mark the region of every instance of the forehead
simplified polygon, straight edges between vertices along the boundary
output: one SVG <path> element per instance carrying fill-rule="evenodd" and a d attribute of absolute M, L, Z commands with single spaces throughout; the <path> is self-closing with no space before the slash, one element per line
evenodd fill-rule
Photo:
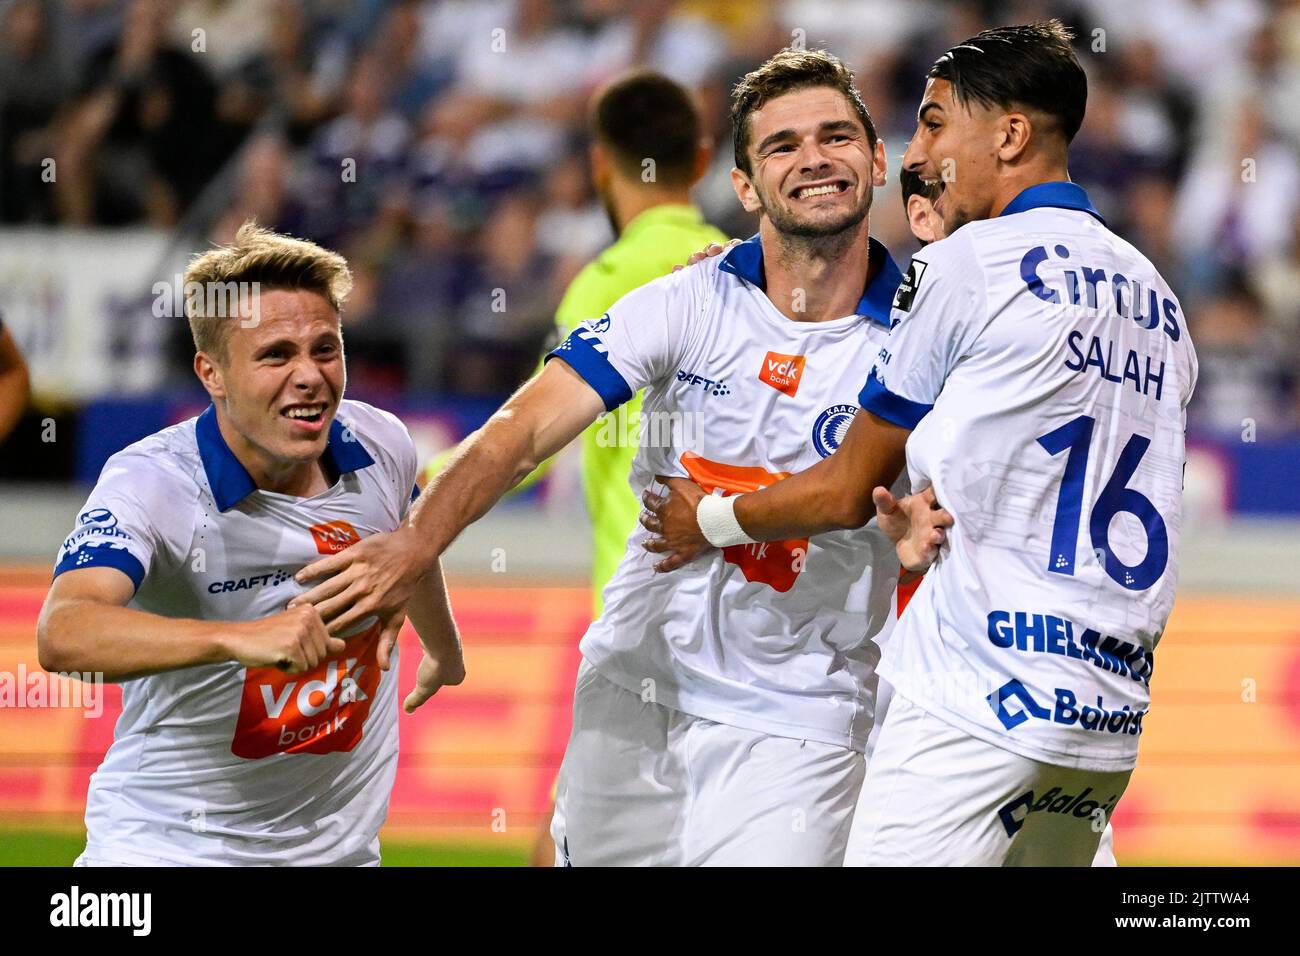
<path fill-rule="evenodd" d="M 935 113 L 936 117 L 940 116 L 951 125 L 963 122 L 987 124 L 1002 115 L 1007 111 L 986 106 L 973 98 L 963 103 L 956 98 L 954 85 L 948 79 L 929 78 L 918 109 L 918 120 L 922 117 L 924 111 L 931 106 L 937 107 L 942 113 Z"/>
<path fill-rule="evenodd" d="M 919 109 L 923 109 L 930 104 L 938 105 L 946 112 L 951 112 L 954 103 L 952 83 L 945 79 L 932 77 L 927 79 L 926 85 L 922 95 Z"/>
<path fill-rule="evenodd" d="M 337 331 L 339 327 L 339 316 L 324 297 L 317 293 L 305 290 L 272 289 L 260 291 L 250 296 L 246 303 L 241 303 L 241 315 L 256 319 L 255 323 L 238 322 L 231 332 L 232 342 L 238 338 L 253 344 L 278 339 L 310 339 L 319 336 L 322 332 Z"/>
<path fill-rule="evenodd" d="M 810 87 L 792 91 L 773 98 L 752 113 L 750 119 L 751 141 L 757 143 L 767 135 L 781 129 L 802 129 L 815 128 L 824 123 L 847 119 L 861 127 L 861 122 L 855 109 L 844 94 L 830 87 Z"/>

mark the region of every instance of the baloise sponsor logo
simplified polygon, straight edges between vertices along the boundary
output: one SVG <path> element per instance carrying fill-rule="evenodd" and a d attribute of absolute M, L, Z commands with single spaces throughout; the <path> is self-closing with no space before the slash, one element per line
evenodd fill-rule
<path fill-rule="evenodd" d="M 1133 710 L 1127 703 L 1118 708 L 1107 709 L 1101 696 L 1096 696 L 1096 706 L 1085 704 L 1080 707 L 1077 695 L 1071 690 L 1056 687 L 1053 707 L 1043 706 L 1033 697 L 1020 681 L 1012 679 L 985 698 L 1006 730 L 1012 730 L 1031 718 L 1048 721 L 1065 726 L 1075 726 L 1088 732 L 1118 734 L 1140 735 L 1146 710 Z"/>
<path fill-rule="evenodd" d="M 998 817 L 1009 837 L 1014 836 L 1024 825 L 1031 813 L 1047 813 L 1067 815 L 1080 819 L 1091 819 L 1096 832 L 1102 831 L 1119 798 L 1119 794 L 1111 794 L 1103 802 L 1094 795 L 1091 787 L 1085 787 L 1079 794 L 1063 793 L 1061 787 L 1053 787 L 1036 798 L 1032 790 L 1024 792 L 997 810 Z"/>

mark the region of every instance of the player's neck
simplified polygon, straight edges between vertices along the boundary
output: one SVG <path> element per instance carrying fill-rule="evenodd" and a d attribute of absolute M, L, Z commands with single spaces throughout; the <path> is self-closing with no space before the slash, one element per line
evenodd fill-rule
<path fill-rule="evenodd" d="M 621 235 L 630 223 L 645 211 L 662 205 L 689 205 L 691 201 L 689 188 L 674 188 L 617 179 L 611 183 L 610 202 L 611 216 L 616 233 Z"/>
<path fill-rule="evenodd" d="M 1064 159 L 1052 159 L 1044 158 L 1016 170 L 1002 178 L 990 209 L 989 218 L 995 218 L 1023 191 L 1033 186 L 1049 182 L 1069 181 L 1068 169 Z"/>
<path fill-rule="evenodd" d="M 249 474 L 258 489 L 297 497 L 311 497 L 325 491 L 333 482 L 321 458 L 311 462 L 289 461 L 273 458 L 234 429 L 219 412 L 217 416 L 218 428 L 230 451 Z"/>
<path fill-rule="evenodd" d="M 782 314 L 795 321 L 808 322 L 830 321 L 854 314 L 869 278 L 869 218 L 865 218 L 856 228 L 834 236 L 820 237 L 792 236 L 778 232 L 765 216 L 760 224 L 767 296 Z"/>

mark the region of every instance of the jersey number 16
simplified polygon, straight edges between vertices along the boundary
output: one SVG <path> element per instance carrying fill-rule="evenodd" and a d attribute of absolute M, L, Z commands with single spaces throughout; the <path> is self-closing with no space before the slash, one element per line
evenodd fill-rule
<path fill-rule="evenodd" d="M 1165 522 L 1152 502 L 1140 492 L 1126 486 L 1151 444 L 1148 438 L 1135 434 L 1129 438 L 1120 454 L 1114 470 L 1102 489 L 1089 515 L 1089 530 L 1092 546 L 1102 560 L 1107 574 L 1126 589 L 1140 591 L 1151 587 L 1163 574 L 1168 560 L 1168 537 Z M 1083 504 L 1083 491 L 1090 444 L 1096 419 L 1081 415 L 1036 440 L 1053 456 L 1068 451 L 1057 503 L 1048 568 L 1049 572 L 1073 576 L 1075 569 L 1075 555 Z M 1145 529 L 1147 544 L 1145 557 L 1135 566 L 1126 565 L 1116 556 L 1109 542 L 1110 523 L 1114 516 L 1125 512 L 1134 515 Z"/>

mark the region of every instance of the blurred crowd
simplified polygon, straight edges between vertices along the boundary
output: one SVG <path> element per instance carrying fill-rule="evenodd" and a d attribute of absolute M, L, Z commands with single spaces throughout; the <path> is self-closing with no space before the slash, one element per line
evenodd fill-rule
<path fill-rule="evenodd" d="M 535 365 L 565 285 L 613 236 L 587 171 L 586 103 L 595 88 L 632 65 L 654 67 L 697 90 L 717 154 L 695 194 L 708 219 L 733 236 L 754 230 L 732 193 L 728 93 L 736 78 L 791 43 L 829 48 L 852 65 L 895 168 L 913 128 L 925 71 L 942 50 L 989 25 L 1059 16 L 1074 28 L 1090 84 L 1088 115 L 1072 151 L 1071 171 L 1115 228 L 1155 261 L 1184 303 L 1202 362 L 1194 420 L 1204 428 L 1300 429 L 1300 0 L 1100 0 L 950 3 L 937 0 L 35 0 L 0 0 L 0 224 L 153 225 L 192 235 L 191 249 L 228 239 L 245 218 L 337 248 L 353 263 L 357 285 L 344 314 L 354 386 L 492 396 L 516 385 Z M 873 207 L 873 230 L 902 258 L 912 251 L 894 176 Z M 52 157 L 59 175 L 42 177 Z"/>

